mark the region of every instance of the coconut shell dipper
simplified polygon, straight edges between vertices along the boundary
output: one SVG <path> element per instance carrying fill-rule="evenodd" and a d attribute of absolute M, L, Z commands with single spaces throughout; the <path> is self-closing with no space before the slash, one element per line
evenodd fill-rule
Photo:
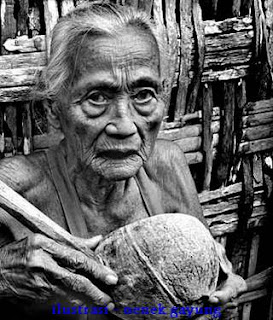
<path fill-rule="evenodd" d="M 173 306 L 177 306 L 181 311 L 181 308 L 192 308 L 191 318 L 196 311 L 195 307 L 203 307 L 206 299 L 216 288 L 219 272 L 219 263 L 214 240 L 209 231 L 197 218 L 184 214 L 177 213 L 156 215 L 127 225 L 112 232 L 100 243 L 94 252 L 100 255 L 105 263 L 116 272 L 119 278 L 119 284 L 111 288 L 111 295 L 118 310 L 122 310 L 129 305 L 131 309 L 148 306 L 148 307 L 161 305 L 166 307 L 166 315 L 162 314 L 158 315 L 158 319 L 170 319 L 170 313 Z M 157 316 L 151 314 L 125 314 L 117 311 L 118 316 L 123 319 L 153 319 Z M 181 314 L 178 319 L 187 319 L 189 314 Z"/>

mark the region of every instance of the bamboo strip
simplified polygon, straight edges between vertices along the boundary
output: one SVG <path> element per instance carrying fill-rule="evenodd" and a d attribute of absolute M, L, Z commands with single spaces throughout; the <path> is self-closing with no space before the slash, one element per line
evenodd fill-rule
<path fill-rule="evenodd" d="M 173 141 L 178 144 L 180 146 L 184 153 L 198 151 L 200 151 L 202 144 L 202 138 L 200 137 L 188 137 L 190 138 L 186 138 Z M 219 142 L 219 134 L 214 134 L 213 137 L 212 145 L 215 147 Z"/>
<path fill-rule="evenodd" d="M 238 151 L 239 145 L 242 139 L 242 121 L 241 121 L 243 109 L 245 105 L 247 100 L 246 89 L 246 82 L 244 79 L 240 79 L 237 83 L 236 90 L 236 98 L 235 96 L 236 104 L 235 113 L 234 126 L 235 130 L 234 139 L 234 155 L 230 172 L 229 182 L 233 182 L 232 183 L 236 182 L 240 168 L 241 160 L 241 156 Z"/>
<path fill-rule="evenodd" d="M 16 56 L 12 55 L 4 55 L 0 56 L 0 70 L 16 69 L 19 68 L 26 69 L 30 67 L 38 67 L 45 66 L 46 64 L 46 57 L 45 52 L 34 52 L 32 53 L 25 53 L 17 54 Z"/>
<path fill-rule="evenodd" d="M 202 126 L 203 130 L 203 145 L 204 163 L 204 167 L 205 167 L 204 171 L 203 190 L 210 190 L 211 176 L 212 172 L 213 158 L 213 147 L 212 143 L 213 139 L 213 133 L 211 129 L 212 114 L 213 104 L 212 106 L 213 100 L 213 94 L 211 85 L 205 84 L 203 88 L 203 122 Z"/>
<path fill-rule="evenodd" d="M 165 115 L 166 117 L 169 113 L 168 111 L 170 103 L 171 93 L 173 87 L 175 74 L 175 70 L 177 62 L 178 56 L 178 44 L 177 40 L 178 36 L 177 32 L 176 13 L 176 0 L 165 0 L 165 15 L 164 19 L 166 26 L 167 45 L 167 49 L 166 62 L 165 70 L 167 70 L 166 77 L 164 83 L 164 87 L 166 94 L 167 98 L 166 102 Z M 164 15 L 164 9 L 163 12 Z"/>
<path fill-rule="evenodd" d="M 5 143 L 4 126 L 4 106 L 2 106 L 4 105 L 0 106 L 0 158 L 3 158 L 4 156 Z"/>
<path fill-rule="evenodd" d="M 59 143 L 63 138 L 63 134 L 52 133 L 48 133 L 50 134 L 36 135 L 33 138 L 33 147 L 35 150 L 40 149 L 45 149 L 55 145 Z"/>
<path fill-rule="evenodd" d="M 0 11 L 1 20 L 0 29 L 1 27 L 0 38 L 0 54 L 7 54 L 7 52 L 4 48 L 3 44 L 8 38 L 12 38 L 16 36 L 16 32 L 17 30 L 16 25 L 15 14 L 14 10 L 15 2 L 14 0 L 2 0 L 0 4 L 2 5 L 0 5 L 1 13 Z"/>
<path fill-rule="evenodd" d="M 41 22 L 40 11 L 36 3 L 33 3 L 33 6 L 30 6 L 28 16 L 29 21 L 28 22 L 30 33 L 31 37 L 33 37 L 40 34 L 41 30 Z"/>
<path fill-rule="evenodd" d="M 270 286 L 273 282 L 273 267 L 269 267 L 261 272 L 252 276 L 248 279 L 247 278 L 248 291 L 251 295 L 251 292 L 255 292 L 256 290 L 263 289 Z"/>
<path fill-rule="evenodd" d="M 261 100 L 254 102 L 250 102 L 246 104 L 243 111 L 243 115 L 250 115 L 260 113 L 273 111 L 273 98 L 266 100 Z"/>
<path fill-rule="evenodd" d="M 202 14 L 201 8 L 198 0 L 193 0 L 192 14 L 194 33 L 196 41 L 195 46 L 196 50 L 195 51 L 195 56 L 193 60 L 191 60 L 195 62 L 193 68 L 194 72 L 193 73 L 194 75 L 190 85 L 188 93 L 188 97 L 186 101 L 186 113 L 190 113 L 194 112 L 197 108 L 196 107 L 197 99 L 201 82 L 202 75 L 204 67 L 205 53 L 205 40 L 203 27 Z"/>
<path fill-rule="evenodd" d="M 17 130 L 17 106 L 13 104 L 8 104 L 7 106 L 6 104 L 5 110 L 6 122 L 8 126 L 11 131 L 12 135 L 12 144 L 14 145 L 15 151 L 16 152 L 18 147 Z"/>
<path fill-rule="evenodd" d="M 242 6 L 243 10 L 247 12 L 247 14 L 251 15 L 250 14 L 250 11 L 252 6 L 253 0 L 244 0 Z"/>
<path fill-rule="evenodd" d="M 21 87 L 1 88 L 0 89 L 0 103 L 5 102 L 12 102 L 23 101 L 27 101 L 31 100 L 31 96 L 32 88 L 31 86 L 21 86 Z"/>
<path fill-rule="evenodd" d="M 246 116 L 243 116 L 242 121 L 244 127 L 251 127 L 258 126 L 271 123 L 273 122 L 273 109 L 272 111 L 260 113 L 258 113 Z"/>
<path fill-rule="evenodd" d="M 200 152 L 188 152 L 190 153 L 185 153 L 185 156 L 188 164 L 191 165 L 195 164 L 200 163 L 203 161 L 203 154 Z"/>
<path fill-rule="evenodd" d="M 204 72 L 208 69 L 218 70 L 220 69 L 229 68 L 232 66 L 237 67 L 235 66 L 242 65 L 249 65 L 252 57 L 252 53 L 250 49 L 250 47 L 246 48 L 238 48 L 230 50 L 222 51 L 214 51 L 211 53 L 206 52 L 205 56 L 204 65 Z M 206 46 L 207 49 L 210 46 Z"/>
<path fill-rule="evenodd" d="M 252 239 L 249 258 L 250 256 L 249 263 L 247 277 L 249 277 L 255 274 L 257 262 L 259 245 L 260 241 L 260 236 L 257 234 L 255 234 Z M 242 316 L 242 320 L 248 320 L 250 319 L 250 315 L 252 306 L 253 305 L 249 302 L 243 306 Z"/>
<path fill-rule="evenodd" d="M 272 289 L 269 294 L 270 298 L 269 308 L 268 312 L 268 316 L 267 320 L 272 320 L 273 318 L 273 289 Z"/>
<path fill-rule="evenodd" d="M 21 36 L 22 35 L 27 35 L 28 33 L 28 19 L 29 5 L 29 1 L 27 0 L 19 0 L 19 8 L 17 18 L 17 35 Z"/>
<path fill-rule="evenodd" d="M 45 21 L 46 31 L 46 46 L 47 56 L 48 58 L 50 53 L 50 49 L 51 37 L 53 28 L 57 22 L 58 18 L 59 18 L 58 5 L 57 0 L 53 0 L 47 1 L 49 0 L 43 0 L 44 10 Z"/>
<path fill-rule="evenodd" d="M 205 38 L 206 49 L 206 53 L 212 54 L 213 53 L 223 53 L 223 51 L 227 51 L 227 52 L 238 49 L 242 50 L 243 49 L 249 49 L 253 42 L 254 34 L 253 30 L 249 30 L 244 30 L 231 33 L 220 33 L 216 35 L 215 34 L 211 35 L 207 35 Z"/>
<path fill-rule="evenodd" d="M 263 289 L 259 290 L 248 292 L 244 294 L 240 297 L 239 296 L 238 303 L 240 304 L 245 303 L 247 302 L 256 300 L 261 298 L 267 296 L 268 292 L 268 290 L 266 289 Z"/>
<path fill-rule="evenodd" d="M 251 141 L 263 139 L 271 137 L 273 137 L 273 122 L 264 125 L 260 125 L 256 127 L 250 127 L 243 129 L 243 135 L 242 137 L 243 141 Z"/>
<path fill-rule="evenodd" d="M 222 215 L 216 215 L 212 218 L 207 217 L 207 211 L 205 216 L 213 236 L 213 237 L 227 235 L 235 232 L 238 228 L 238 214 L 234 212 L 235 213 L 226 213 Z M 253 215 L 249 220 L 247 226 L 248 229 L 253 229 L 262 227 L 268 223 L 268 215 L 267 211 L 266 206 L 263 206 L 258 209 L 254 208 Z"/>
<path fill-rule="evenodd" d="M 206 82 L 225 81 L 234 80 L 239 78 L 243 78 L 247 76 L 249 73 L 249 65 L 243 65 L 239 66 L 234 66 L 230 68 L 223 70 L 204 70 L 203 74 L 202 75 L 202 82 Z"/>
<path fill-rule="evenodd" d="M 204 191 L 200 193 L 199 194 L 199 200 L 202 205 L 203 205 L 208 202 L 213 201 L 219 200 L 219 199 L 228 197 L 238 195 L 241 193 L 242 188 L 242 184 L 240 183 L 235 183 L 237 184 L 232 184 L 229 186 L 218 189 L 211 191 Z"/>
<path fill-rule="evenodd" d="M 241 0 L 233 0 L 232 9 L 232 15 L 238 17 L 236 16 L 240 16 L 241 2 Z"/>
<path fill-rule="evenodd" d="M 191 58 L 193 50 L 193 45 L 192 40 L 194 27 L 193 29 L 192 12 L 192 1 L 181 0 L 179 3 L 179 8 L 180 20 L 179 25 L 181 32 L 180 54 L 182 58 L 180 60 L 180 69 L 178 75 L 178 88 L 176 100 L 175 120 L 178 122 L 185 113 L 186 109 L 186 99 L 190 82 L 189 76 L 189 72 L 191 69 Z"/>
<path fill-rule="evenodd" d="M 62 0 L 61 3 L 61 16 L 64 16 L 75 8 L 74 3 L 74 1 L 72 0 Z"/>
<path fill-rule="evenodd" d="M 202 126 L 201 124 L 198 124 L 194 125 L 188 125 L 181 128 L 170 129 L 168 130 L 163 130 L 159 132 L 158 137 L 159 138 L 167 139 L 172 141 L 185 138 L 201 136 L 202 132 Z M 220 129 L 220 121 L 212 121 L 211 125 L 211 129 L 212 133 L 218 133 Z"/>
<path fill-rule="evenodd" d="M 31 67 L 27 68 L 20 68 L 4 70 L 0 70 L 0 88 L 12 87 L 29 86 L 33 86 L 36 82 L 39 75 L 43 68 L 44 67 Z"/>
<path fill-rule="evenodd" d="M 239 152 L 243 154 L 251 154 L 253 153 L 265 151 L 273 148 L 273 139 L 271 138 L 264 138 L 266 139 L 253 140 L 255 141 L 242 142 L 239 147 Z"/>
<path fill-rule="evenodd" d="M 220 21 L 210 20 L 204 21 L 204 25 L 205 27 L 204 31 L 206 36 L 209 35 L 215 34 L 228 33 L 240 31 L 245 30 L 251 30 L 253 29 L 252 22 L 252 18 L 248 16 L 240 18 L 230 18 Z"/>
<path fill-rule="evenodd" d="M 214 20 L 216 18 L 218 5 L 218 0 L 212 0 L 212 10 L 214 12 L 212 12 Z"/>
<path fill-rule="evenodd" d="M 218 156 L 219 161 L 217 167 L 217 174 L 216 178 L 217 180 L 218 186 L 225 184 L 229 176 L 229 171 L 231 167 L 232 163 L 233 150 L 234 128 L 235 103 L 235 82 L 224 82 L 224 104 L 223 108 L 224 112 L 224 116 L 222 129 L 221 142 L 220 148 Z"/>
<path fill-rule="evenodd" d="M 22 106 L 22 119 L 23 139 L 23 154 L 25 155 L 30 154 L 33 148 L 32 143 L 32 129 L 31 116 L 30 103 L 24 103 Z"/>

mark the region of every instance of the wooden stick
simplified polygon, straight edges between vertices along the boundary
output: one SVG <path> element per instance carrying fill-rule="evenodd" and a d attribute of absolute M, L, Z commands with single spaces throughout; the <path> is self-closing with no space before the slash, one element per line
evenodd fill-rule
<path fill-rule="evenodd" d="M 224 184 L 226 184 L 227 180 L 229 176 L 229 171 L 231 167 L 233 154 L 234 125 L 235 103 L 235 83 L 231 81 L 224 83 L 224 115 L 222 131 L 222 136 L 220 149 L 219 156 L 219 161 L 217 169 L 217 182 L 219 187 Z"/>
<path fill-rule="evenodd" d="M 250 102 L 245 105 L 243 112 L 244 115 L 246 115 L 260 113 L 273 111 L 273 98 L 271 99 L 265 100 L 261 100 L 254 102 Z"/>
<path fill-rule="evenodd" d="M 205 84 L 203 88 L 203 144 L 204 162 L 205 168 L 204 173 L 203 190 L 210 190 L 211 176 L 212 172 L 213 160 L 213 148 L 212 144 L 213 138 L 213 133 L 211 129 L 212 112 L 213 104 L 212 106 L 213 100 L 213 94 L 211 85 Z"/>
<path fill-rule="evenodd" d="M 52 1 L 44 0 L 43 0 L 44 8 L 45 21 L 46 29 L 46 47 L 47 55 L 49 58 L 50 51 L 50 47 L 51 41 L 52 31 L 59 17 L 58 6 L 58 4 L 56 0 L 50 0 Z"/>
<path fill-rule="evenodd" d="M 273 122 L 268 124 L 257 126 L 259 127 L 251 127 L 243 129 L 243 140 L 246 141 L 250 141 L 263 139 L 271 137 L 273 137 Z"/>
<path fill-rule="evenodd" d="M 78 250 L 82 251 L 90 257 L 97 259 L 93 253 L 81 240 L 81 239 L 72 235 L 44 214 L 38 209 L 29 202 L 6 184 L 0 180 L 0 207 L 6 211 L 17 220 L 33 232 L 42 234 L 46 236 L 59 242 L 63 242 Z"/>
<path fill-rule="evenodd" d="M 21 36 L 21 35 L 29 33 L 28 32 L 28 27 L 27 23 L 28 19 L 29 3 L 29 1 L 27 0 L 19 0 L 19 5 L 18 18 L 17 25 L 18 31 L 17 29 L 17 34 Z"/>
<path fill-rule="evenodd" d="M 257 290 L 262 289 L 272 284 L 273 280 L 273 267 L 269 267 L 261 272 L 252 276 L 247 279 L 246 280 L 247 285 L 248 289 L 247 288 L 248 292 Z"/>
<path fill-rule="evenodd" d="M 30 104 L 28 101 L 27 103 L 23 103 L 22 108 L 22 121 L 23 141 L 23 154 L 25 155 L 30 154 L 33 148 L 32 143 L 32 130 L 31 111 Z"/>
<path fill-rule="evenodd" d="M 16 36 L 16 23 L 17 23 L 14 17 L 14 11 L 15 1 L 13 0 L 2 0 L 0 4 L 1 23 L 0 44 L 0 54 L 7 54 L 7 52 L 4 48 L 3 45 L 7 38 L 12 38 Z"/>
<path fill-rule="evenodd" d="M 181 57 L 183 57 L 180 61 L 180 67 L 178 81 L 178 90 L 176 100 L 175 120 L 179 121 L 185 113 L 186 109 L 186 99 L 190 84 L 189 73 L 191 69 L 191 60 L 193 48 L 193 43 L 192 39 L 194 27 L 193 28 L 192 9 L 192 1 L 180 1 L 178 9 L 180 13 L 180 22 L 179 22 L 181 33 L 181 38 L 180 53 Z"/>
<path fill-rule="evenodd" d="M 260 236 L 257 234 L 255 234 L 252 239 L 252 241 L 250 251 L 250 255 L 248 269 L 248 277 L 254 275 L 255 273 L 257 262 L 258 256 L 258 252 L 260 241 Z M 243 306 L 242 316 L 242 320 L 249 320 L 252 307 L 252 304 L 249 302 Z"/>
<path fill-rule="evenodd" d="M 249 154 L 264 151 L 268 150 L 273 148 L 273 138 L 272 137 L 268 138 L 262 139 L 246 142 L 241 143 L 239 147 L 239 152 L 245 154 Z"/>
<path fill-rule="evenodd" d="M 232 15 L 235 16 L 240 16 L 241 2 L 241 0 L 233 0 L 232 11 Z"/>
<path fill-rule="evenodd" d="M 62 0 L 61 5 L 61 16 L 63 16 L 70 12 L 71 11 L 75 8 L 74 3 L 74 1 L 72 0 Z"/>
<path fill-rule="evenodd" d="M 249 127 L 262 125 L 266 124 L 271 123 L 273 122 L 273 108 L 272 111 L 268 112 L 261 113 L 257 113 L 252 115 L 244 116 L 242 120 L 243 122 L 243 126 L 245 127 Z"/>

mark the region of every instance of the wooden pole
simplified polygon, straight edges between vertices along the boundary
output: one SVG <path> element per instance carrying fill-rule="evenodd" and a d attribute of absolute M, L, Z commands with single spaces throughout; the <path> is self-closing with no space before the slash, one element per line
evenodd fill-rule
<path fill-rule="evenodd" d="M 219 152 L 217 162 L 217 171 L 216 182 L 218 187 L 225 185 L 229 176 L 229 171 L 232 165 L 233 151 L 234 129 L 235 102 L 235 83 L 232 81 L 224 82 L 224 106 L 223 104 L 224 116 L 222 126 L 221 144 L 219 148 Z"/>
<path fill-rule="evenodd" d="M 185 114 L 186 110 L 186 101 L 190 83 L 189 74 L 190 69 L 191 71 L 191 63 L 193 48 L 193 40 L 192 42 L 194 26 L 193 28 L 192 11 L 193 8 L 192 1 L 184 0 L 180 0 L 179 3 L 179 9 L 180 19 L 179 26 L 181 35 L 180 50 L 180 63 L 178 83 L 178 90 L 176 100 L 175 120 L 180 121 L 181 117 Z"/>
<path fill-rule="evenodd" d="M 204 171 L 203 190 L 210 190 L 211 177 L 213 161 L 213 145 L 212 147 L 213 134 L 211 128 L 212 115 L 213 103 L 213 99 L 212 86 L 209 84 L 205 84 L 203 88 L 203 140 L 204 166 Z"/>
<path fill-rule="evenodd" d="M 205 53 L 205 40 L 204 31 L 201 8 L 198 0 L 194 0 L 193 3 L 192 15 L 193 19 L 194 34 L 195 44 L 196 49 L 195 50 L 195 56 L 194 61 L 196 61 L 193 67 L 194 71 L 194 75 L 188 90 L 188 97 L 186 101 L 186 113 L 193 113 L 196 109 L 196 104 L 202 77 L 204 67 Z"/>
<path fill-rule="evenodd" d="M 24 35 L 28 35 L 28 17 L 29 5 L 29 1 L 27 0 L 19 0 L 19 7 L 17 25 L 17 35 L 20 36 Z"/>
<path fill-rule="evenodd" d="M 53 28 L 57 22 L 58 18 L 59 18 L 58 5 L 57 0 L 43 0 L 44 7 L 44 11 L 46 30 L 46 46 L 47 56 L 49 57 L 50 52 L 50 48 L 52 32 Z"/>
<path fill-rule="evenodd" d="M 164 88 L 166 92 L 166 107 L 164 117 L 167 118 L 170 112 L 169 110 L 171 94 L 174 82 L 176 68 L 178 56 L 178 42 L 177 40 L 178 36 L 177 32 L 176 13 L 176 8 L 177 0 L 165 0 L 165 13 L 163 10 L 163 16 L 164 14 L 163 20 L 166 26 L 167 48 L 167 54 L 165 58 L 166 60 L 162 63 L 166 64 L 164 68 L 166 72 L 166 76 L 164 80 Z"/>
<path fill-rule="evenodd" d="M 242 0 L 233 0 L 232 9 L 232 14 L 235 18 L 236 17 L 240 16 L 241 6 L 241 4 Z"/>
<path fill-rule="evenodd" d="M 1 17 L 1 25 L 0 23 L 1 30 L 0 34 L 1 38 L 0 45 L 0 54 L 7 54 L 7 52 L 4 48 L 3 45 L 5 41 L 9 38 L 15 38 L 16 34 L 16 21 L 14 17 L 14 11 L 15 1 L 13 0 L 1 0 L 0 5 L 1 13 L 0 11 Z"/>
<path fill-rule="evenodd" d="M 32 128 L 31 113 L 30 104 L 29 102 L 22 104 L 22 121 L 23 141 L 23 154 L 25 155 L 30 154 L 33 149 L 32 142 Z"/>
<path fill-rule="evenodd" d="M 61 5 L 61 16 L 63 16 L 70 12 L 71 11 L 75 8 L 74 3 L 74 1 L 72 0 L 62 0 Z"/>

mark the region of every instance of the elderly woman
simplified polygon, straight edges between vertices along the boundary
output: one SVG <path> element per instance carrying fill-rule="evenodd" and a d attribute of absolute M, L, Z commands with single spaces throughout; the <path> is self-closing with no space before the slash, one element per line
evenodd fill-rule
<path fill-rule="evenodd" d="M 195 187 L 183 154 L 178 146 L 168 141 L 156 140 L 163 115 L 161 60 L 162 54 L 159 41 L 153 25 L 144 14 L 125 7 L 94 4 L 86 7 L 78 8 L 59 21 L 54 30 L 52 39 L 51 58 L 41 78 L 40 94 L 47 101 L 48 117 L 51 125 L 62 130 L 65 138 L 58 146 L 47 151 L 2 160 L 0 167 L 0 178 L 31 202 L 53 220 L 73 234 L 82 237 L 93 249 L 104 234 L 129 223 L 155 214 L 185 212 L 194 215 L 205 224 Z M 32 234 L 2 210 L 1 214 L 0 295 L 1 306 L 11 313 L 18 311 L 18 318 L 41 318 L 52 319 L 53 315 L 46 312 L 46 307 L 60 301 L 71 303 L 106 306 L 111 310 L 114 306 L 107 292 L 107 286 L 115 285 L 118 280 L 114 272 L 92 260 L 76 250 L 38 234 Z M 212 303 L 225 303 L 246 287 L 244 281 L 233 273 L 223 251 L 219 250 L 219 257 L 225 278 L 220 289 L 209 298 Z M 96 316 L 95 319 L 112 319 L 112 315 Z"/>

